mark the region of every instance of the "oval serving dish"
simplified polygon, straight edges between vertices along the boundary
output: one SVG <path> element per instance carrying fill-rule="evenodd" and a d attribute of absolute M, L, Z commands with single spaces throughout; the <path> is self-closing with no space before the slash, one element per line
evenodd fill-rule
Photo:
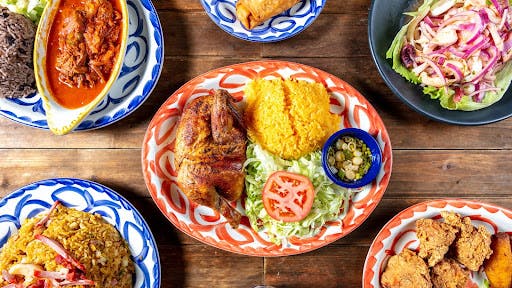
<path fill-rule="evenodd" d="M 56 78 L 53 82 L 63 86 L 67 94 L 80 95 L 79 93 L 89 93 L 92 95 L 83 104 L 75 105 L 63 105 L 52 88 L 52 81 L 51 77 L 57 78 L 55 75 L 51 76 L 48 69 L 58 70 L 50 62 L 56 61 L 51 57 L 56 58 L 51 52 L 56 50 L 55 44 L 51 45 L 51 36 L 59 36 L 57 35 L 52 35 L 52 27 L 61 23 L 67 27 L 70 25 L 66 19 L 56 20 L 61 12 L 61 3 L 68 2 L 72 4 L 73 1 L 65 0 L 49 0 L 41 18 L 37 32 L 34 47 L 34 65 L 36 82 L 38 90 L 42 97 L 49 128 L 54 134 L 61 135 L 66 134 L 73 130 L 99 103 L 107 94 L 120 73 L 126 49 L 126 45 L 128 37 L 128 28 L 129 20 L 126 0 L 108 0 L 121 15 L 120 24 L 120 39 L 117 49 L 115 59 L 108 78 L 105 82 L 95 83 L 93 88 L 75 87 L 71 88 Z M 76 92 L 70 90 L 76 88 Z"/>

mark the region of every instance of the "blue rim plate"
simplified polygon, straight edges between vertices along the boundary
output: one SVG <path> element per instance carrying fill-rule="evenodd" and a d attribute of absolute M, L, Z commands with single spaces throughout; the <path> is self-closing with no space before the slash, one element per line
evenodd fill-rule
<path fill-rule="evenodd" d="M 34 217 L 41 212 L 48 210 L 56 200 L 60 200 L 65 206 L 87 212 L 100 214 L 106 221 L 115 226 L 122 236 L 128 243 L 136 268 L 134 288 L 159 288 L 161 271 L 158 250 L 153 236 L 147 224 L 138 211 L 127 200 L 117 193 L 106 187 L 97 183 L 85 180 L 69 178 L 56 178 L 36 182 L 19 189 L 0 200 L 0 248 L 4 245 L 9 237 L 18 230 L 23 220 Z"/>
<path fill-rule="evenodd" d="M 156 11 L 151 0 L 127 0 L 129 15 L 129 35 L 125 57 L 120 74 L 106 98 L 86 117 L 74 131 L 90 130 L 104 127 L 126 117 L 139 107 L 149 96 L 156 84 L 162 70 L 164 47 L 161 25 Z M 48 127 L 41 97 L 37 92 L 27 97 L 18 99 L 0 99 L 0 115 L 25 125 L 42 129 L 49 129 Z"/>
<path fill-rule="evenodd" d="M 303 0 L 290 9 L 280 14 L 275 16 L 251 30 L 247 30 L 236 17 L 235 7 L 237 0 L 200 0 L 206 12 L 213 21 L 216 24 L 226 32 L 240 39 L 255 42 L 274 42 L 284 40 L 293 36 L 305 30 L 318 16 L 325 5 L 326 0 Z"/>
<path fill-rule="evenodd" d="M 412 84 L 393 70 L 391 61 L 385 57 L 386 52 L 389 48 L 395 36 L 403 25 L 405 25 L 407 20 L 403 13 L 412 10 L 419 1 L 417 0 L 398 1 L 380 0 L 373 0 L 369 13 L 368 28 L 369 44 L 372 56 L 380 74 L 387 85 L 397 97 L 414 110 L 432 119 L 442 122 L 459 125 L 481 125 L 496 122 L 512 116 L 512 90 L 510 87 L 501 100 L 494 104 L 486 108 L 470 112 L 462 111 L 454 111 L 442 108 L 438 100 L 432 99 L 428 96 L 423 94 L 422 89 L 419 85 Z"/>

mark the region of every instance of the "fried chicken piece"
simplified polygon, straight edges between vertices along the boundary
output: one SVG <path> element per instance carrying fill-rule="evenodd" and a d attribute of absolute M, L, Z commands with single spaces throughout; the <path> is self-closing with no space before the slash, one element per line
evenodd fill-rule
<path fill-rule="evenodd" d="M 465 269 L 453 259 L 443 259 L 432 268 L 431 273 L 431 278 L 434 288 L 465 288 L 467 284 L 470 279 L 470 272 L 466 269 Z"/>
<path fill-rule="evenodd" d="M 441 213 L 446 223 L 460 229 L 460 233 L 453 246 L 455 259 L 472 271 L 477 271 L 487 258 L 488 259 L 492 253 L 491 246 L 491 235 L 485 227 L 481 225 L 476 228 L 473 226 L 469 217 L 462 217 L 457 213 L 443 211 Z"/>
<path fill-rule="evenodd" d="M 404 249 L 400 254 L 391 256 L 381 277 L 381 285 L 385 288 L 428 288 L 432 287 L 429 271 L 429 269 L 423 259 L 419 257 L 412 251 L 408 249 Z"/>
<path fill-rule="evenodd" d="M 244 179 L 243 164 L 246 159 L 246 132 L 239 112 L 235 106 L 233 97 L 225 90 L 217 90 L 214 95 L 206 95 L 192 100 L 185 108 L 177 128 L 174 163 L 177 170 L 177 181 L 180 188 L 189 199 L 200 205 L 207 206 L 219 212 L 228 220 L 232 227 L 237 227 L 240 221 L 241 215 L 236 209 L 230 206 L 229 201 L 234 201 L 240 198 L 244 188 Z"/>
<path fill-rule="evenodd" d="M 432 267 L 444 258 L 444 256 L 448 251 L 451 244 L 452 244 L 456 237 L 458 230 L 450 225 L 431 219 L 420 219 L 416 221 L 416 230 L 417 236 L 420 242 L 418 255 L 427 261 L 429 267 Z"/>

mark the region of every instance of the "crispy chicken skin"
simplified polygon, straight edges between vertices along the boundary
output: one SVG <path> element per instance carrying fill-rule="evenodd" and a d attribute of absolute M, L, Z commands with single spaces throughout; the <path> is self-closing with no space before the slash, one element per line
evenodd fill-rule
<path fill-rule="evenodd" d="M 418 256 L 422 257 L 427 262 L 429 267 L 432 267 L 442 260 L 448 251 L 450 246 L 456 238 L 456 234 L 458 230 L 450 225 L 431 219 L 421 219 L 416 221 L 416 230 L 417 236 L 420 242 Z"/>
<path fill-rule="evenodd" d="M 455 259 L 472 271 L 477 271 L 487 258 L 488 259 L 492 253 L 491 246 L 491 235 L 484 226 L 479 225 L 477 229 L 473 226 L 469 217 L 462 217 L 457 213 L 443 211 L 441 213 L 446 223 L 460 229 L 460 232 L 453 246 Z"/>
<path fill-rule="evenodd" d="M 381 278 L 381 285 L 385 288 L 428 288 L 432 286 L 429 273 L 429 269 L 422 258 L 418 257 L 414 252 L 408 249 L 404 249 L 400 254 L 390 257 Z"/>
<path fill-rule="evenodd" d="M 178 185 L 188 198 L 198 204 L 210 207 L 220 212 L 233 227 L 237 227 L 240 221 L 240 213 L 230 206 L 228 201 L 234 201 L 240 198 L 244 187 L 244 179 L 243 164 L 246 159 L 246 131 L 242 122 L 240 114 L 234 105 L 232 96 L 226 90 L 217 90 L 214 94 L 196 98 L 185 107 L 180 121 L 177 128 L 174 163 L 178 173 L 177 178 Z"/>
<path fill-rule="evenodd" d="M 462 266 L 452 259 L 443 259 L 432 268 L 431 273 L 431 278 L 434 288 L 465 288 L 470 280 L 470 275 L 469 271 L 461 267 Z"/>

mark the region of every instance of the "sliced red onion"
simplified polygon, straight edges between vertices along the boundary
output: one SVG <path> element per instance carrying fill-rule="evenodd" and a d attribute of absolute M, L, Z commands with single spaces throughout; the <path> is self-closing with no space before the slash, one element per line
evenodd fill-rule
<path fill-rule="evenodd" d="M 484 9 L 482 9 L 478 11 L 478 13 L 483 25 L 489 24 L 490 20 L 489 16 L 486 10 Z"/>
<path fill-rule="evenodd" d="M 458 82 L 462 79 L 463 79 L 464 76 L 461 70 L 455 65 L 451 63 L 447 63 L 446 66 L 446 67 L 450 69 L 456 77 L 455 81 Z"/>
<path fill-rule="evenodd" d="M 461 30 L 471 30 L 475 29 L 476 25 L 475 23 L 461 23 L 463 24 L 459 24 L 458 27 Z"/>
<path fill-rule="evenodd" d="M 60 203 L 60 201 L 58 200 L 54 202 L 54 203 L 51 207 L 49 211 L 45 217 L 44 217 L 34 225 L 37 227 L 40 227 L 45 225 L 50 218 L 50 216 L 52 213 Z"/>
<path fill-rule="evenodd" d="M 448 50 L 449 52 L 455 56 L 460 57 L 458 58 L 463 58 L 465 54 L 465 53 L 458 50 L 453 47 L 450 47 Z"/>
<path fill-rule="evenodd" d="M 17 281 L 17 279 L 15 275 L 11 274 L 6 270 L 2 270 L 2 278 L 6 281 L 10 283 L 13 283 Z"/>
<path fill-rule="evenodd" d="M 501 6 L 497 0 L 491 0 L 492 4 L 494 5 L 500 16 L 502 15 L 502 11 L 503 11 Z M 505 0 L 507 1 L 509 0 Z"/>
<path fill-rule="evenodd" d="M 427 58 L 422 57 L 421 60 L 428 64 L 434 71 L 437 76 L 443 81 L 443 82 L 445 86 L 447 82 L 446 78 L 443 73 L 439 66 L 431 60 Z"/>
<path fill-rule="evenodd" d="M 505 8 L 503 12 L 503 15 L 500 23 L 498 27 L 499 30 L 502 30 L 505 25 L 506 21 L 507 23 L 507 18 L 509 13 L 509 9 L 507 8 Z M 506 2 L 509 0 L 505 1 Z"/>
<path fill-rule="evenodd" d="M 489 70 L 496 64 L 499 57 L 499 55 L 496 47 L 491 47 L 494 49 L 491 49 L 490 54 L 491 54 L 491 58 L 486 66 L 474 77 L 470 80 L 467 82 L 473 82 L 471 83 L 477 84 L 482 77 L 486 75 Z M 476 88 L 477 90 L 479 89 L 477 88 Z"/>
<path fill-rule="evenodd" d="M 428 16 L 426 16 L 423 20 L 425 23 L 426 24 L 431 27 L 435 27 L 436 26 L 433 22 L 431 18 Z"/>
<path fill-rule="evenodd" d="M 35 270 L 34 272 L 34 276 L 38 278 L 54 279 L 58 280 L 62 280 L 66 279 L 66 273 L 53 271 L 43 271 Z"/>
<path fill-rule="evenodd" d="M 64 286 L 79 285 L 95 285 L 95 282 L 91 280 L 85 279 L 79 279 L 81 280 L 69 281 L 67 280 L 60 282 L 59 283 L 60 286 Z"/>
<path fill-rule="evenodd" d="M 488 39 L 482 39 L 482 40 L 468 49 L 466 51 L 462 57 L 463 59 L 467 59 L 470 56 L 476 51 L 479 49 L 481 49 L 486 43 L 487 45 Z"/>
<path fill-rule="evenodd" d="M 71 263 L 80 270 L 85 271 L 85 266 L 72 257 L 64 247 L 58 242 L 52 239 L 47 237 L 40 234 L 39 234 L 34 237 L 51 248 L 59 255 Z"/>

